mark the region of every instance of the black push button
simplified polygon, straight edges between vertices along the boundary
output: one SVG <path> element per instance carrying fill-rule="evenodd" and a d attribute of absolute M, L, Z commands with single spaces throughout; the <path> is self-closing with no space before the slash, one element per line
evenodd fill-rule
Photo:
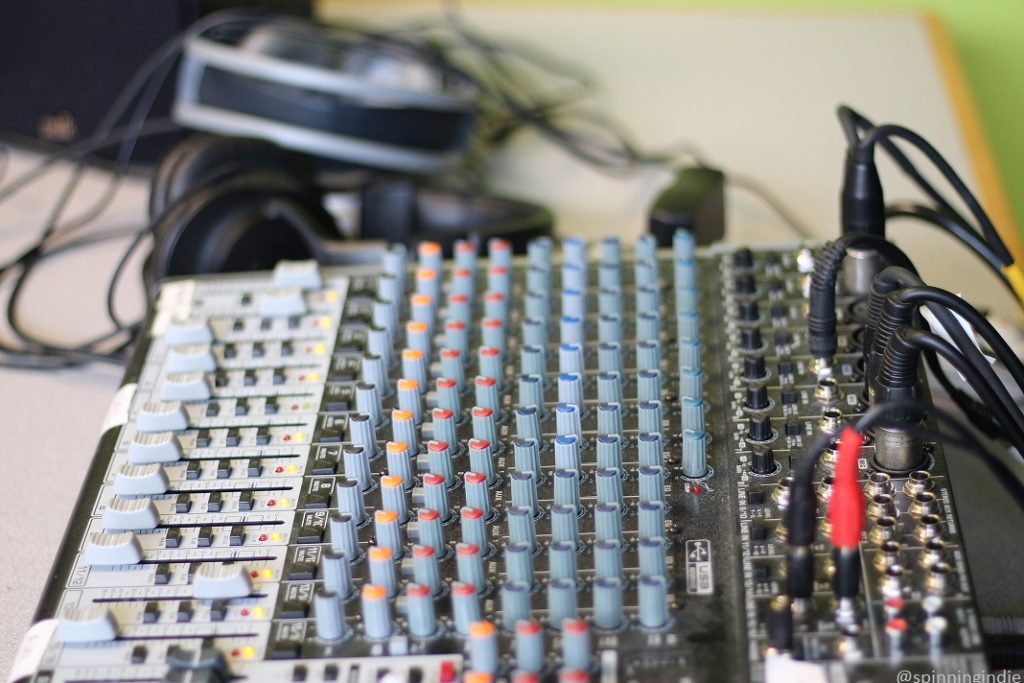
<path fill-rule="evenodd" d="M 191 507 L 191 499 L 189 493 L 183 492 L 177 495 L 175 503 L 175 512 L 178 514 L 184 514 L 189 512 Z"/>
<path fill-rule="evenodd" d="M 280 617 L 286 619 L 302 619 L 308 617 L 309 607 L 308 603 L 298 600 L 286 600 L 282 602 L 279 612 Z"/>
<path fill-rule="evenodd" d="M 309 562 L 293 562 L 288 569 L 288 580 L 305 580 L 307 581 L 316 579 L 316 565 Z"/>
<path fill-rule="evenodd" d="M 190 622 L 193 615 L 193 609 L 191 603 L 187 601 L 181 601 L 178 606 L 176 621 L 179 623 L 185 623 Z"/>
<path fill-rule="evenodd" d="M 213 535 L 213 527 L 200 527 L 198 531 L 197 547 L 209 547 L 212 545 Z"/>
<path fill-rule="evenodd" d="M 214 600 L 211 605 L 210 610 L 210 618 L 212 622 L 221 622 L 226 618 L 227 604 L 224 600 Z"/>
<path fill-rule="evenodd" d="M 231 464 L 230 460 L 224 459 L 218 460 L 216 473 L 217 479 L 228 479 L 231 475 Z"/>
<path fill-rule="evenodd" d="M 159 605 L 156 601 L 150 601 L 145 604 L 143 614 L 143 623 L 148 624 L 153 624 L 158 620 L 160 612 Z"/>

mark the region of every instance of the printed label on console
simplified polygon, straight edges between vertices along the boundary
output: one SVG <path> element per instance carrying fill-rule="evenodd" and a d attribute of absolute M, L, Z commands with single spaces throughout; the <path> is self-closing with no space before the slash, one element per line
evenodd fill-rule
<path fill-rule="evenodd" d="M 696 539 L 686 541 L 686 562 L 687 594 L 711 595 L 714 591 L 712 568 L 712 557 L 710 540 L 705 539 Z"/>
<path fill-rule="evenodd" d="M 107 414 L 102 426 L 101 435 L 113 427 L 120 427 L 127 423 L 132 402 L 134 398 L 138 385 L 135 383 L 130 383 L 122 386 L 115 395 L 108 409 Z"/>
<path fill-rule="evenodd" d="M 34 675 L 37 671 L 44 654 L 57 627 L 58 619 L 47 619 L 34 624 L 25 635 L 16 654 L 7 679 L 9 683 Z"/>

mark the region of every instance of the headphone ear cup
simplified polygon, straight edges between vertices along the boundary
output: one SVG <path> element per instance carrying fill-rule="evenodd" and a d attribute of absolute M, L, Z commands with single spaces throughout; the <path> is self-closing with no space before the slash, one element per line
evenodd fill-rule
<path fill-rule="evenodd" d="M 275 170 L 312 183 L 313 169 L 308 159 L 280 147 L 268 141 L 254 138 L 241 138 L 210 135 L 197 135 L 185 139 L 167 153 L 155 170 L 152 178 L 149 204 L 150 218 L 156 218 L 179 199 L 206 184 L 220 182 L 234 175 L 259 170 Z"/>
<path fill-rule="evenodd" d="M 318 192 L 284 173 L 262 170 L 235 176 L 222 182 L 204 186 L 175 201 L 153 224 L 153 248 L 144 265 L 143 278 L 148 291 L 155 292 L 155 285 L 165 277 L 231 271 L 270 269 L 281 259 L 309 259 L 324 260 L 324 241 L 338 236 L 333 218 L 323 207 Z"/>

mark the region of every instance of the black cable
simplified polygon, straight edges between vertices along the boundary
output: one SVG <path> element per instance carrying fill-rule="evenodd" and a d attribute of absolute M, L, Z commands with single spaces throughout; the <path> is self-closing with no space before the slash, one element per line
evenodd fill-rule
<path fill-rule="evenodd" d="M 18 299 L 34 267 L 45 250 L 47 241 L 58 231 L 66 235 L 86 225 L 89 213 L 99 215 L 112 194 L 100 200 L 87 215 L 85 220 L 79 219 L 58 229 L 57 222 L 71 197 L 83 172 L 89 165 L 84 157 L 78 164 L 76 169 L 55 206 L 38 242 L 38 248 L 29 251 L 29 255 L 21 264 L 21 268 L 8 298 L 6 313 L 8 325 L 14 335 L 31 351 L 57 355 L 69 352 L 79 353 L 92 352 L 98 344 L 105 343 L 123 331 L 115 322 L 115 330 L 87 342 L 71 347 L 64 347 L 43 340 L 24 329 L 20 324 L 17 311 Z M 120 179 L 126 171 L 137 141 L 137 137 L 170 73 L 176 60 L 167 59 L 157 67 L 138 97 L 138 102 L 128 125 L 134 134 L 126 137 L 121 141 L 116 159 L 117 168 L 110 188 L 115 189 Z"/>
<path fill-rule="evenodd" d="M 915 272 L 902 268 L 890 266 L 877 275 L 872 282 L 863 336 L 864 344 L 865 380 L 869 388 L 877 374 L 879 364 L 889 339 L 900 325 L 911 324 L 921 328 L 925 328 L 925 319 L 919 314 L 918 306 L 888 297 L 901 289 L 926 286 Z M 989 408 L 961 389 L 953 384 L 934 352 L 926 350 L 925 359 L 929 369 L 954 402 L 977 428 L 990 437 L 995 437 L 1001 433 L 1001 427 Z M 939 323 L 948 329 L 958 331 L 957 344 L 974 345 L 960 327 L 960 323 L 946 307 L 932 303 L 928 306 Z"/>
<path fill-rule="evenodd" d="M 167 116 L 147 121 L 136 134 L 132 125 L 128 124 L 117 127 L 107 136 L 91 136 L 59 150 L 51 152 L 47 157 L 33 168 L 23 173 L 9 182 L 6 186 L 0 187 L 0 202 L 4 201 L 32 182 L 44 176 L 52 167 L 61 162 L 75 161 L 118 144 L 130 137 L 141 139 L 180 130 L 180 126 Z"/>
<path fill-rule="evenodd" d="M 27 369 L 49 369 L 69 367 L 87 362 L 100 362 L 123 363 L 125 358 L 116 354 L 127 345 L 123 343 L 108 353 L 94 353 L 87 351 L 69 350 L 59 355 L 48 355 L 26 354 L 21 349 L 14 349 L 4 344 L 0 344 L 0 366 Z M 73 240 L 54 246 L 38 258 L 42 261 L 57 255 L 99 243 L 128 236 L 139 232 L 134 229 L 115 229 L 96 234 L 80 236 Z M 99 342 L 95 339 L 91 342 Z"/>
<path fill-rule="evenodd" d="M 902 371 L 911 353 L 930 349 L 953 365 L 964 377 L 986 406 L 990 408 L 1003 426 L 1007 439 L 1019 453 L 1024 454 L 1024 429 L 1020 426 L 1024 420 L 1014 402 L 1006 402 L 1005 390 L 1000 383 L 998 388 L 988 382 L 980 369 L 951 344 L 935 334 L 905 326 L 900 328 L 889 343 L 880 371 L 880 380 L 893 371 Z M 1001 394 L 997 388 L 1004 389 Z"/>
<path fill-rule="evenodd" d="M 890 157 L 902 171 L 906 175 L 944 212 L 962 225 L 967 225 L 967 221 L 923 175 L 895 143 L 887 138 L 883 138 L 880 143 Z M 874 123 L 858 112 L 847 105 L 841 105 L 838 110 L 838 115 L 848 143 L 851 148 L 860 144 L 861 140 L 860 132 L 870 130 L 876 127 Z"/>
<path fill-rule="evenodd" d="M 790 211 L 779 198 L 772 193 L 767 187 L 752 177 L 731 173 L 726 176 L 726 183 L 728 187 L 733 187 L 744 190 L 758 198 L 774 212 L 781 222 L 787 226 L 798 240 L 803 241 L 813 240 L 814 236 L 807 226 Z"/>
<path fill-rule="evenodd" d="M 920 286 L 900 290 L 894 294 L 900 301 L 911 303 L 921 302 L 938 304 L 957 313 L 974 326 L 996 356 L 1004 365 L 1020 389 L 1024 393 L 1024 365 L 1008 344 L 984 315 L 963 299 L 946 290 L 929 286 Z"/>
<path fill-rule="evenodd" d="M 1005 265 L 1013 264 L 1013 259 L 987 214 L 977 199 L 946 159 L 925 138 L 914 131 L 899 125 L 886 124 L 875 127 L 868 131 L 860 142 L 856 152 L 864 158 L 870 158 L 875 144 L 884 139 L 899 138 L 911 143 L 927 157 L 951 185 L 968 208 L 980 226 L 981 230 L 990 246 Z"/>
<path fill-rule="evenodd" d="M 880 422 L 894 413 L 912 411 L 931 415 L 957 431 L 956 435 L 936 434 L 924 428 L 915 428 L 915 433 L 935 436 L 936 441 L 952 443 L 965 446 L 964 451 L 981 459 L 1024 510 L 1024 482 L 1019 475 L 995 455 L 953 414 L 941 407 L 912 399 L 901 399 L 873 406 L 855 421 L 852 426 L 861 433 L 869 432 Z M 787 510 L 785 521 L 788 533 L 787 538 L 795 545 L 805 545 L 813 540 L 816 520 L 816 510 L 813 488 L 814 471 L 829 444 L 835 439 L 834 435 L 822 432 L 817 435 L 796 461 L 792 470 L 791 505 Z M 956 437 L 963 437 L 959 443 Z"/>
<path fill-rule="evenodd" d="M 948 233 L 976 253 L 1003 282 L 1009 288 L 1009 284 L 1002 272 L 1002 264 L 999 258 L 981 236 L 952 217 L 935 208 L 910 202 L 901 202 L 892 204 L 886 206 L 886 218 L 912 218 L 926 222 Z"/>

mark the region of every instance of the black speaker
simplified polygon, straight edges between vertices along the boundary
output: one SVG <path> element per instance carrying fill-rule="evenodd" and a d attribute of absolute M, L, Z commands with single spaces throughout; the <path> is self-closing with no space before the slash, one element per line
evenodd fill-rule
<path fill-rule="evenodd" d="M 250 0 L 246 2 L 217 0 L 44 0 L 0 0 L 0 93 L 0 135 L 22 144 L 69 144 L 90 135 L 140 64 L 164 42 L 207 13 L 238 6 L 258 7 L 305 16 L 312 14 L 312 0 Z M 158 160 L 183 134 L 177 133 L 139 141 L 134 159 L 145 162 Z M 155 103 L 150 117 L 168 117 L 172 106 L 175 79 L 172 73 Z"/>

